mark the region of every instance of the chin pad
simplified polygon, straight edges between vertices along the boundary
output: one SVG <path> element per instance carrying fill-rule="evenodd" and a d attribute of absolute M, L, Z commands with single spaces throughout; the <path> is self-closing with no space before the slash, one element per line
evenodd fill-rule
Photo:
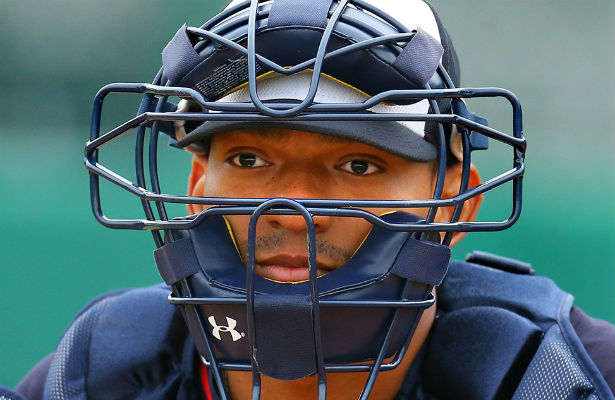
<path fill-rule="evenodd" d="M 312 375 L 316 372 L 316 364 L 314 332 L 320 329 L 325 363 L 345 364 L 374 360 L 382 347 L 396 308 L 371 306 L 364 302 L 387 301 L 427 300 L 432 287 L 440 283 L 447 271 L 450 254 L 449 247 L 428 241 L 413 239 L 410 232 L 398 232 L 374 226 L 362 245 L 349 261 L 335 270 L 317 279 L 317 287 L 320 306 L 320 326 L 314 326 L 313 308 L 310 295 L 310 282 L 292 283 L 281 283 L 254 276 L 255 299 L 254 306 L 256 351 L 252 352 L 248 335 L 246 291 L 246 270 L 222 217 L 210 216 L 196 227 L 185 232 L 186 238 L 166 245 L 155 251 L 155 257 L 162 276 L 171 286 L 185 278 L 193 298 L 211 298 L 238 299 L 237 303 L 195 304 L 182 307 L 194 307 L 198 312 L 184 308 L 183 312 L 200 354 L 206 357 L 207 339 L 212 347 L 217 362 L 250 364 L 253 353 L 260 372 L 277 379 L 290 380 Z M 420 317 L 422 307 L 400 307 L 395 318 L 395 326 L 385 353 L 386 357 L 393 356 L 406 345 Z M 382 217 L 389 223 L 406 223 L 420 221 L 418 216 L 397 212 Z M 326 306 L 326 300 L 349 301 L 348 305 Z M 190 297 L 176 285 L 175 290 L 183 297 Z M 364 305 L 357 307 L 351 301 L 361 301 Z"/>

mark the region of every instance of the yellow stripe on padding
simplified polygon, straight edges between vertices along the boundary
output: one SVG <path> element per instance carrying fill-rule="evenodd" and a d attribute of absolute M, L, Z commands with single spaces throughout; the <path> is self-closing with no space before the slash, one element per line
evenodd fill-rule
<path fill-rule="evenodd" d="M 231 238 L 235 248 L 242 262 L 244 262 L 243 258 L 238 247 L 232 228 L 227 218 L 224 215 L 222 216 L 224 220 L 229 234 Z"/>
<path fill-rule="evenodd" d="M 245 265 L 245 263 L 239 249 L 231 226 L 226 216 L 223 216 L 224 221 L 225 221 L 228 232 L 231 238 L 237 252 L 240 258 Z M 364 237 L 359 245 L 355 250 L 349 260 L 345 261 L 347 262 L 353 257 L 354 257 L 360 248 L 362 247 L 370 233 L 373 228 L 373 225 L 368 232 Z M 309 282 L 309 279 L 307 280 L 293 282 L 289 282 L 279 281 L 265 277 L 262 278 L 276 283 L 287 284 L 297 284 L 307 282 Z M 378 216 L 380 217 L 397 212 L 399 210 L 388 211 L 383 213 Z"/>
<path fill-rule="evenodd" d="M 339 79 L 330 75 L 321 72 L 321 75 L 334 81 L 340 84 L 356 91 L 368 98 L 372 97 L 370 95 L 362 90 Z M 246 81 L 235 87 L 231 89 L 221 96 L 221 98 L 226 96 L 247 86 L 250 82 Z M 273 74 L 277 74 L 275 71 L 269 71 L 257 76 L 257 81 L 268 76 Z M 305 71 L 309 71 L 313 72 L 313 69 L 309 68 L 298 72 L 299 73 Z M 290 66 L 286 66 L 285 69 L 291 68 Z M 279 74 L 278 75 L 283 76 Z"/>
<path fill-rule="evenodd" d="M 245 262 L 238 247 L 232 228 L 226 216 L 222 216 L 224 220 L 229 234 L 231 238 L 237 252 L 240 258 L 245 265 Z M 265 279 L 273 282 L 287 284 L 296 284 L 306 282 L 310 280 L 299 281 L 295 282 L 287 282 L 277 281 L 269 278 L 263 277 Z"/>

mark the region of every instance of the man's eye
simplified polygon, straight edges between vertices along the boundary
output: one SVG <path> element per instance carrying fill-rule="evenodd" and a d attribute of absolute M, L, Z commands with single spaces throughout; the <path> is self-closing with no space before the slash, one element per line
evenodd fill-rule
<path fill-rule="evenodd" d="M 234 165 L 243 168 L 254 168 L 261 167 L 269 165 L 266 161 L 252 153 L 241 153 L 237 154 L 230 158 L 230 162 Z"/>
<path fill-rule="evenodd" d="M 367 175 L 372 174 L 381 170 L 382 169 L 375 164 L 365 160 L 358 159 L 347 162 L 340 166 L 340 169 L 347 172 L 358 175 Z"/>

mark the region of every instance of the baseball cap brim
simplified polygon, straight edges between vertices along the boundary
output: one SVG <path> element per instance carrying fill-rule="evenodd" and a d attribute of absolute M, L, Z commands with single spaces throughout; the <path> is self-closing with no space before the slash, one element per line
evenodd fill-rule
<path fill-rule="evenodd" d="M 226 131 L 241 130 L 286 129 L 333 136 L 355 141 L 369 145 L 406 159 L 423 162 L 434 160 L 437 156 L 436 148 L 425 136 L 425 123 L 421 121 L 364 120 L 360 121 L 277 121 L 273 119 L 265 121 L 206 121 L 190 132 L 184 135 L 178 135 L 178 145 L 183 147 L 192 146 L 208 151 L 209 142 L 214 135 Z M 310 70 L 290 76 L 283 76 L 276 74 L 269 74 L 258 79 L 258 92 L 262 102 L 300 102 L 308 91 L 311 77 Z M 314 102 L 331 104 L 358 103 L 365 101 L 369 96 L 354 88 L 330 77 L 322 75 Z M 367 111 L 375 113 L 404 113 L 423 114 L 428 112 L 429 106 L 425 99 L 412 104 L 402 105 L 391 105 L 379 104 Z M 221 98 L 219 102 L 251 103 L 248 88 L 244 86 Z"/>
<path fill-rule="evenodd" d="M 391 121 L 330 121 L 326 122 L 314 121 L 247 122 L 243 121 L 207 121 L 183 138 L 178 141 L 179 146 L 184 147 L 198 143 L 206 149 L 212 137 L 216 134 L 229 131 L 242 130 L 262 130 L 277 129 L 301 131 L 332 136 L 355 141 L 369 145 L 400 157 L 414 161 L 425 162 L 434 160 L 437 154 L 435 146 L 424 139 L 412 134 L 403 126 Z"/>

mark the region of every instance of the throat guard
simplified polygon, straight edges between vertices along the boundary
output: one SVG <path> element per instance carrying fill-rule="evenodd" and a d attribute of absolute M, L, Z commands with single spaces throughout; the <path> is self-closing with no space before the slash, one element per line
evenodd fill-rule
<path fill-rule="evenodd" d="M 428 241 L 414 239 L 409 232 L 394 232 L 375 226 L 356 254 L 344 265 L 312 282 L 282 283 L 255 276 L 245 267 L 227 231 L 225 222 L 220 216 L 211 216 L 187 233 L 187 237 L 161 247 L 154 253 L 158 267 L 167 284 L 174 285 L 184 278 L 191 289 L 190 295 L 181 289 L 170 297 L 171 303 L 181 305 L 197 305 L 200 315 L 184 308 L 184 315 L 194 336 L 199 338 L 203 326 L 208 328 L 207 340 L 196 340 L 200 353 L 206 355 L 206 363 L 216 362 L 240 370 L 250 370 L 251 353 L 260 372 L 277 379 L 289 380 L 314 375 L 317 371 L 315 354 L 321 354 L 326 364 L 325 371 L 368 371 L 370 364 L 348 366 L 334 365 L 360 362 L 397 355 L 394 361 L 383 366 L 382 370 L 391 369 L 399 363 L 423 309 L 435 303 L 431 288 L 440 284 L 445 275 L 450 257 L 449 247 Z M 416 222 L 419 218 L 403 213 L 396 213 L 382 217 L 390 223 Z M 251 345 L 245 333 L 251 330 L 256 334 Z M 312 288 L 317 286 L 317 302 L 312 299 Z M 246 283 L 253 278 L 252 286 Z"/>

